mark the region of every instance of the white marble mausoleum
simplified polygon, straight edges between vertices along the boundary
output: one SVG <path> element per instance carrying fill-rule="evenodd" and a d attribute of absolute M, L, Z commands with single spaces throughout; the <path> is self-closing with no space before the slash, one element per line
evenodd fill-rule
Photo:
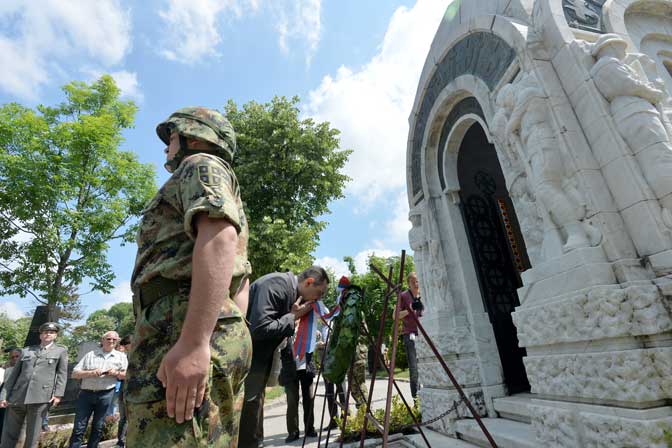
<path fill-rule="evenodd" d="M 449 6 L 427 56 L 410 119 L 407 155 L 407 182 L 412 226 L 409 236 L 426 305 L 423 323 L 502 447 L 667 447 L 672 438 L 672 122 L 672 0 L 454 0 Z M 418 350 L 423 420 L 442 415 L 459 397 L 427 346 L 421 343 Z M 464 406 L 433 424 L 441 432 L 479 445 L 485 440 Z"/>

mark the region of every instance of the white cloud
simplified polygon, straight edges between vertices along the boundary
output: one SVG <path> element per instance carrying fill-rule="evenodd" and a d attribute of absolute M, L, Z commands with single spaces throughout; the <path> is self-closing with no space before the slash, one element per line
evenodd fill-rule
<path fill-rule="evenodd" d="M 385 222 L 386 237 L 386 241 L 388 245 L 406 244 L 408 240 L 408 233 L 412 226 L 408 218 L 409 212 L 409 208 L 406 191 L 407 190 L 403 189 L 396 194 L 396 198 L 393 207 L 392 218 Z"/>
<path fill-rule="evenodd" d="M 125 97 L 134 100 L 140 104 L 144 99 L 144 96 L 137 78 L 137 73 L 123 70 L 118 71 L 113 71 L 108 73 L 114 79 L 117 86 L 121 91 L 121 97 Z M 98 70 L 91 70 L 85 69 L 84 72 L 89 75 L 92 81 L 101 77 L 105 72 Z"/>
<path fill-rule="evenodd" d="M 293 1 L 275 3 L 279 8 L 279 18 L 276 24 L 276 28 L 279 34 L 279 46 L 285 52 L 289 52 L 289 45 L 288 41 L 294 41 L 305 42 L 307 49 L 306 61 L 309 65 L 313 54 L 317 49 L 321 35 L 321 0 L 295 0 Z"/>
<path fill-rule="evenodd" d="M 347 189 L 361 199 L 372 201 L 389 191 L 405 187 L 406 180 L 405 169 L 408 122 L 421 71 L 432 40 L 450 0 L 419 0 L 413 8 L 400 7 L 393 14 L 378 53 L 360 69 L 341 66 L 335 75 L 324 76 L 320 86 L 310 92 L 304 108 L 305 114 L 321 121 L 328 121 L 341 131 L 341 147 L 354 149 L 345 171 L 354 179 Z"/>
<path fill-rule="evenodd" d="M 351 275 L 347 265 L 344 261 L 340 261 L 333 257 L 326 256 L 315 260 L 315 264 L 322 267 L 326 269 L 330 269 L 334 271 L 335 278 L 338 279 L 342 276 L 347 276 Z"/>
<path fill-rule="evenodd" d="M 131 282 L 127 280 L 119 283 L 115 286 L 109 295 L 102 296 L 107 300 L 101 304 L 100 309 L 108 309 L 114 305 L 118 303 L 127 302 L 132 302 L 132 293 L 130 283 Z"/>
<path fill-rule="evenodd" d="M 9 318 L 15 320 L 27 316 L 27 313 L 20 309 L 20 308 L 15 302 L 9 301 L 4 302 L 0 302 L 0 314 L 5 314 Z"/>
<path fill-rule="evenodd" d="M 394 256 L 400 254 L 398 252 L 380 247 L 377 248 L 364 250 L 355 255 L 354 259 L 355 267 L 358 273 L 361 274 L 365 273 L 369 271 L 368 260 L 371 255 L 374 255 L 378 257 L 389 257 Z"/>
<path fill-rule="evenodd" d="M 131 24 L 129 12 L 122 7 L 119 0 L 71 0 L 66 2 L 59 0 L 45 0 L 38 2 L 6 2 L 0 9 L 0 64 L 3 68 L 3 74 L 0 78 L 0 89 L 21 97 L 32 99 L 37 98 L 39 87 L 49 81 L 49 71 L 58 72 L 70 65 L 75 57 L 83 57 L 109 67 L 120 62 L 131 48 Z"/>
<path fill-rule="evenodd" d="M 167 0 L 167 7 L 158 13 L 164 24 L 161 32 L 166 35 L 159 53 L 168 59 L 188 63 L 201 61 L 208 57 L 218 57 L 218 47 L 222 41 L 222 30 L 230 20 L 239 19 L 248 14 L 254 14 L 265 8 L 270 13 L 278 35 L 278 44 L 283 51 L 289 51 L 290 44 L 305 44 L 308 63 L 319 43 L 321 32 L 321 0 Z"/>

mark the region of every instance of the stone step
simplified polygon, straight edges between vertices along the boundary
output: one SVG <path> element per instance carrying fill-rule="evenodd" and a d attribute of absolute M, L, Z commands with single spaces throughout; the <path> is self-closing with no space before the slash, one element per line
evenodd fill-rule
<path fill-rule="evenodd" d="M 530 423 L 531 421 L 529 408 L 533 395 L 531 394 L 519 394 L 511 396 L 493 399 L 495 409 L 501 418 L 513 420 L 525 423 Z"/>
<path fill-rule="evenodd" d="M 483 422 L 497 444 L 498 448 L 534 448 L 537 446 L 531 425 L 516 421 L 499 418 L 484 418 Z M 456 422 L 457 433 L 459 438 L 474 444 L 480 447 L 490 447 L 489 443 L 476 421 L 471 419 L 463 419 Z"/>
<path fill-rule="evenodd" d="M 432 448 L 476 448 L 473 444 L 465 441 L 456 439 L 435 431 L 431 430 L 427 428 L 423 428 L 426 436 Z M 420 434 L 406 435 L 406 439 L 412 444 L 413 448 L 426 448 L 427 446 Z"/>

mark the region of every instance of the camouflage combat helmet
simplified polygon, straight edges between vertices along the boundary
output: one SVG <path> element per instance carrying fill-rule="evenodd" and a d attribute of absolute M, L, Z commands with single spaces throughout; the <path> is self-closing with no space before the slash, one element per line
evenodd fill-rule
<path fill-rule="evenodd" d="M 169 172 L 174 171 L 180 163 L 189 153 L 202 152 L 202 150 L 191 150 L 187 147 L 186 137 L 211 143 L 216 149 L 212 152 L 230 162 L 232 161 L 236 150 L 236 142 L 234 129 L 228 120 L 218 111 L 202 107 L 188 107 L 177 110 L 169 118 L 158 125 L 156 131 L 159 137 L 166 145 L 170 145 L 170 136 L 172 131 L 176 131 L 180 137 L 180 149 L 174 158 L 165 165 Z"/>

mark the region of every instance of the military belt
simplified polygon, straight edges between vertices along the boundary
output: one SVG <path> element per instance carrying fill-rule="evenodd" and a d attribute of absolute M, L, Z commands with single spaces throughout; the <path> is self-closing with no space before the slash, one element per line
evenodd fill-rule
<path fill-rule="evenodd" d="M 140 303 L 141 309 L 145 309 L 157 302 L 160 298 L 178 293 L 188 294 L 191 286 L 191 280 L 175 280 L 159 276 L 140 286 Z"/>

